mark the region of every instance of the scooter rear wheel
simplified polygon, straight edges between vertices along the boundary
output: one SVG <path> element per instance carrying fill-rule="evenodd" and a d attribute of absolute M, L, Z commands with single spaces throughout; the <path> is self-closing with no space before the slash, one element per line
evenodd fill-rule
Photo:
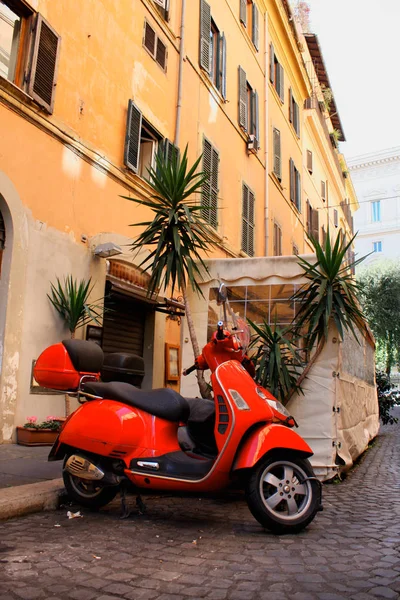
<path fill-rule="evenodd" d="M 278 534 L 299 532 L 311 522 L 319 508 L 320 502 L 320 494 L 318 482 L 310 478 L 314 477 L 314 473 L 309 461 L 294 456 L 280 457 L 277 454 L 263 457 L 253 470 L 248 480 L 246 490 L 246 497 L 249 508 L 253 515 L 260 524 L 274 533 Z"/>
<path fill-rule="evenodd" d="M 63 469 L 63 481 L 69 497 L 78 504 L 94 510 L 98 509 L 108 504 L 118 493 L 118 486 L 99 486 L 97 482 L 83 479 L 73 475 L 67 471 Z"/>

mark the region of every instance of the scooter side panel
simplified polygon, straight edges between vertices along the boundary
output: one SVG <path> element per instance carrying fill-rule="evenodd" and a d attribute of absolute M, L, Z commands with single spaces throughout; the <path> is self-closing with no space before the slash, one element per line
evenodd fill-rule
<path fill-rule="evenodd" d="M 303 457 L 308 457 L 313 455 L 313 451 L 305 441 L 294 431 L 285 426 L 277 424 L 271 424 L 266 426 L 262 426 L 251 434 L 246 440 L 240 449 L 233 466 L 233 471 L 240 469 L 253 467 L 264 455 L 273 450 L 284 449 L 296 452 L 301 453 Z"/>

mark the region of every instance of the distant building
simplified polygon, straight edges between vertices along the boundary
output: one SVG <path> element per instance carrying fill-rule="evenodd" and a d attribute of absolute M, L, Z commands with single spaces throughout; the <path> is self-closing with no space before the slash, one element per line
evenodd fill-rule
<path fill-rule="evenodd" d="M 354 231 L 359 231 L 355 243 L 355 250 L 359 257 L 372 252 L 363 265 L 367 265 L 379 259 L 400 259 L 400 146 L 378 152 L 357 156 L 347 161 L 359 203 L 360 208 L 354 215 Z"/>

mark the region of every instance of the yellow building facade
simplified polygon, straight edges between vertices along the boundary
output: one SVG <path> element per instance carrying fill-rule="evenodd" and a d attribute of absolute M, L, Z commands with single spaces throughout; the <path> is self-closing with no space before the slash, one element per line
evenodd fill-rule
<path fill-rule="evenodd" d="M 166 378 L 165 344 L 180 348 L 179 318 L 170 318 L 163 294 L 153 303 L 146 296 L 146 278 L 137 267 L 147 250 L 134 257 L 128 248 L 135 231 L 129 225 L 149 219 L 150 213 L 120 196 L 146 197 L 150 190 L 144 178 L 156 152 L 188 147 L 190 163 L 202 154 L 202 168 L 211 175 L 204 192 L 213 200 L 203 215 L 217 231 L 220 243 L 210 254 L 215 257 L 239 257 L 310 252 L 307 230 L 322 239 L 328 229 L 340 227 L 350 235 L 351 215 L 345 201 L 351 196 L 352 208 L 357 201 L 330 135 L 335 129 L 343 140 L 341 125 L 332 121 L 338 110 L 322 109 L 322 54 L 294 23 L 286 0 L 101 0 L 58 0 L 0 0 L 0 442 L 12 441 L 15 428 L 29 415 L 62 414 L 62 398 L 43 393 L 32 379 L 32 364 L 44 347 L 69 335 L 46 299 L 52 282 L 68 274 L 94 281 L 93 298 L 112 297 L 114 310 L 126 320 L 106 317 L 102 330 L 82 330 L 79 336 L 102 340 L 105 351 L 125 350 L 141 355 L 145 364 L 144 388 L 177 384 Z M 320 183 L 325 182 L 325 198 Z"/>

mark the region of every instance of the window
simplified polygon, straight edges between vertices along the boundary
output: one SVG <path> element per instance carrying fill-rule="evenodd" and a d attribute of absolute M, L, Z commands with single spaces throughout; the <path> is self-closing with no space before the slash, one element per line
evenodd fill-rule
<path fill-rule="evenodd" d="M 259 13 L 256 5 L 254 1 L 250 0 L 240 0 L 240 20 L 243 24 L 248 30 L 250 36 L 251 31 L 251 39 L 258 52 L 259 48 Z"/>
<path fill-rule="evenodd" d="M 326 202 L 327 198 L 327 181 L 321 181 L 321 198 L 323 202 Z"/>
<path fill-rule="evenodd" d="M 163 152 L 164 156 L 171 158 L 173 151 L 180 152 L 170 141 L 163 138 L 142 115 L 140 109 L 130 99 L 128 105 L 126 135 L 124 155 L 124 164 L 131 170 L 142 178 L 148 178 L 148 171 L 151 167 L 155 168 L 155 156 L 157 152 Z"/>
<path fill-rule="evenodd" d="M 6 79 L 19 87 L 30 96 L 49 113 L 53 113 L 56 80 L 60 45 L 60 38 L 50 25 L 41 15 L 30 10 L 24 2 L 17 0 L 0 0 L 0 77 Z"/>
<path fill-rule="evenodd" d="M 293 159 L 290 159 L 290 199 L 296 207 L 299 212 L 301 212 L 301 185 L 300 174 L 295 165 Z"/>
<path fill-rule="evenodd" d="M 257 91 L 253 89 L 247 80 L 245 71 L 239 66 L 239 114 L 238 118 L 240 127 L 250 135 L 254 135 L 255 144 L 255 148 L 259 149 L 259 104 Z"/>
<path fill-rule="evenodd" d="M 311 175 L 313 171 L 313 156 L 312 151 L 308 150 L 307 151 L 307 170 L 308 170 Z"/>
<path fill-rule="evenodd" d="M 169 21 L 169 4 L 170 4 L 169 0 L 154 0 L 157 9 L 165 21 Z"/>
<path fill-rule="evenodd" d="M 200 65 L 206 72 L 224 99 L 226 99 L 226 39 L 223 33 L 220 33 L 215 23 L 212 19 L 210 5 L 205 0 L 201 0 L 200 5 Z"/>
<path fill-rule="evenodd" d="M 150 25 L 147 21 L 145 21 L 144 30 L 143 41 L 143 45 L 153 58 L 165 72 L 166 69 L 167 51 L 166 45 L 160 40 L 155 31 Z"/>
<path fill-rule="evenodd" d="M 243 184 L 242 191 L 242 243 L 241 247 L 243 251 L 250 256 L 254 256 L 254 223 L 255 201 L 254 193 L 249 189 L 247 185 Z"/>
<path fill-rule="evenodd" d="M 275 88 L 283 104 L 284 101 L 284 73 L 282 65 L 279 62 L 275 54 L 273 45 L 270 43 L 270 80 L 272 84 Z"/>
<path fill-rule="evenodd" d="M 203 171 L 209 175 L 208 181 L 205 182 L 202 187 L 202 194 L 201 203 L 203 208 L 201 212 L 204 219 L 216 229 L 218 225 L 217 215 L 218 205 L 219 177 L 219 153 L 211 144 L 207 139 L 204 139 L 203 146 Z"/>
<path fill-rule="evenodd" d="M 307 199 L 307 218 L 306 227 L 308 235 L 319 241 L 319 215 L 317 210 L 312 208 L 311 204 Z"/>
<path fill-rule="evenodd" d="M 273 243 L 273 252 L 274 256 L 281 256 L 282 254 L 282 230 L 279 224 L 275 222 L 274 224 Z"/>
<path fill-rule="evenodd" d="M 373 242 L 373 252 L 382 252 L 382 242 L 380 241 L 375 241 L 377 242 Z"/>
<path fill-rule="evenodd" d="M 380 222 L 381 220 L 381 205 L 379 200 L 377 201 L 371 202 L 372 216 L 372 222 Z"/>
<path fill-rule="evenodd" d="M 292 124 L 297 136 L 300 137 L 300 126 L 299 107 L 294 99 L 291 88 L 289 90 L 289 120 Z"/>
<path fill-rule="evenodd" d="M 281 142 L 280 131 L 274 127 L 273 132 L 273 172 L 280 181 L 282 176 L 281 173 Z"/>

